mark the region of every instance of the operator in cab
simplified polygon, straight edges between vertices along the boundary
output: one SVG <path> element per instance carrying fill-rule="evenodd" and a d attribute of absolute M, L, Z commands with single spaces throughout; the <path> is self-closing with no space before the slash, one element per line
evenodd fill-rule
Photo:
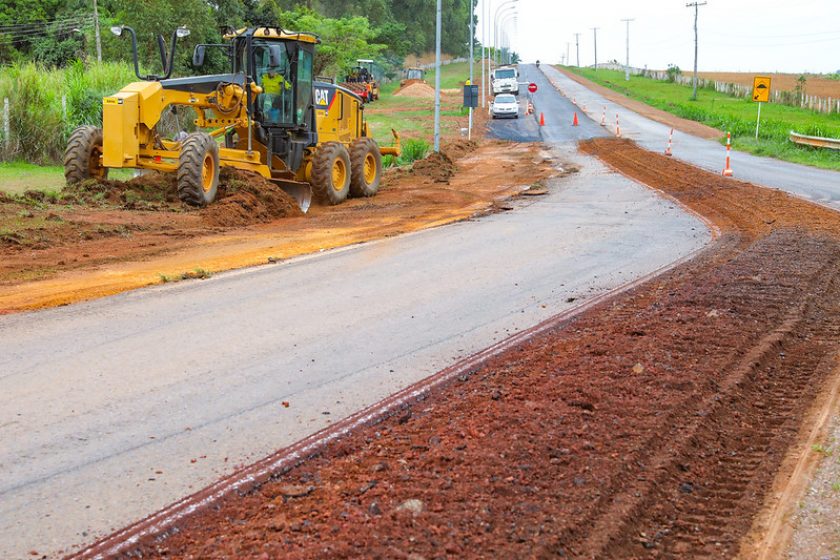
<path fill-rule="evenodd" d="M 266 116 L 270 122 L 277 124 L 285 121 L 291 106 L 292 96 L 292 85 L 279 70 L 276 66 L 272 66 L 268 70 L 262 77 L 261 84 L 265 96 Z"/>

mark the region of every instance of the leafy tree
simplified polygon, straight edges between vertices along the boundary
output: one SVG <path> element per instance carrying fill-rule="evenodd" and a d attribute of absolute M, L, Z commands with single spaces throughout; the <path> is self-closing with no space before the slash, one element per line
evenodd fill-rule
<path fill-rule="evenodd" d="M 288 27 L 315 33 L 323 41 L 316 51 L 314 71 L 316 75 L 333 75 L 342 74 L 355 64 L 357 58 L 372 58 L 385 50 L 386 45 L 369 43 L 376 35 L 376 30 L 371 27 L 369 21 L 363 17 L 356 17 L 336 19 L 327 18 L 307 9 L 299 9 L 289 15 Z"/>

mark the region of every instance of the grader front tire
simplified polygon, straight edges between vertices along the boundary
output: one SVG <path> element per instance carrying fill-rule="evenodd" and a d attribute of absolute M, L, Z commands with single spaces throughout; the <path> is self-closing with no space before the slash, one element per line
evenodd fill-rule
<path fill-rule="evenodd" d="M 336 205 L 346 200 L 349 194 L 351 179 L 351 166 L 350 157 L 346 148 L 339 142 L 327 142 L 318 147 L 312 160 L 312 168 L 311 175 L 313 191 L 321 201 L 330 205 Z"/>
<path fill-rule="evenodd" d="M 219 181 L 219 148 L 217 143 L 210 135 L 200 132 L 189 134 L 182 143 L 177 173 L 179 198 L 188 205 L 202 207 L 212 202 L 216 197 Z"/>
<path fill-rule="evenodd" d="M 351 145 L 350 150 L 351 172 L 350 195 L 354 197 L 370 197 L 376 194 L 380 186 L 382 174 L 382 162 L 381 155 L 378 145 L 372 138 L 363 137 L 355 140 Z"/>
<path fill-rule="evenodd" d="M 76 184 L 88 179 L 107 179 L 108 169 L 102 166 L 101 160 L 103 140 L 102 130 L 93 126 L 85 125 L 76 128 L 70 136 L 63 160 L 65 177 L 67 184 Z"/>

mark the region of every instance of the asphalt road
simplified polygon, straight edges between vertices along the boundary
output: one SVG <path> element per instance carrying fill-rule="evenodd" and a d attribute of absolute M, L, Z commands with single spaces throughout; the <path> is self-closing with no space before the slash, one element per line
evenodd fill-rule
<path fill-rule="evenodd" d="M 238 465 L 265 456 L 470 354 L 595 295 L 652 272 L 703 246 L 710 237 L 705 225 L 651 191 L 606 170 L 596 161 L 580 156 L 569 142 L 586 130 L 569 131 L 551 119 L 542 132 L 553 141 L 558 158 L 584 166 L 581 172 L 553 182 L 546 197 L 522 199 L 514 210 L 467 222 L 268 266 L 139 291 L 73 306 L 0 318 L 0 558 L 26 558 L 30 550 L 49 554 L 92 541 L 95 537 L 140 518 L 205 485 Z M 505 121 L 524 137 L 532 133 L 533 120 Z M 565 101 L 546 87 L 538 96 L 544 106 Z"/>
<path fill-rule="evenodd" d="M 731 164 L 736 178 L 767 187 L 783 190 L 812 201 L 840 210 L 840 172 L 826 170 L 754 156 L 733 149 Z M 618 112 L 622 135 L 653 151 L 663 152 L 667 144 L 670 127 L 651 120 L 606 99 L 565 76 L 554 68 L 544 65 L 538 70 L 532 65 L 524 65 L 522 74 L 525 79 L 535 79 L 542 89 L 543 82 L 549 88 L 554 89 L 546 76 L 559 85 L 567 95 L 575 99 L 580 107 L 585 104 L 589 113 L 600 122 L 603 106 L 607 107 L 607 119 L 610 135 L 614 129 L 615 116 Z M 724 166 L 725 148 L 715 141 L 701 139 L 675 130 L 673 141 L 673 156 L 716 173 L 721 172 Z M 552 118 L 571 123 L 572 116 L 568 105 L 564 106 L 552 102 L 547 111 Z M 587 123 L 595 123 L 590 118 Z"/>

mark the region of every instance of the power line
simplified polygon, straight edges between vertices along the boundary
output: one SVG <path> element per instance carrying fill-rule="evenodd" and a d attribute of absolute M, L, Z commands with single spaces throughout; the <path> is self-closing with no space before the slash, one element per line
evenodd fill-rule
<path fill-rule="evenodd" d="M 46 28 L 35 29 L 13 32 L 4 32 L 0 31 L 0 37 L 5 39 L 32 36 L 42 36 L 49 33 L 61 32 L 63 30 L 71 30 L 77 27 L 84 27 L 92 24 L 92 20 L 88 19 L 82 19 L 53 24 Z"/>
<path fill-rule="evenodd" d="M 47 26 L 58 23 L 73 22 L 81 20 L 85 20 L 94 18 L 90 13 L 86 15 L 82 15 L 58 18 L 50 20 L 46 20 L 39 22 L 0 25 L 0 33 L 12 33 L 18 31 L 27 31 L 35 29 L 40 30 Z"/>
<path fill-rule="evenodd" d="M 0 45 L 6 45 L 23 42 L 29 42 L 43 37 L 45 33 L 40 31 L 38 32 L 33 31 L 20 34 L 6 36 L 0 35 Z M 52 34 L 65 35 L 89 26 L 90 22 L 86 24 L 69 24 L 63 27 L 54 28 L 49 30 L 47 33 Z"/>

